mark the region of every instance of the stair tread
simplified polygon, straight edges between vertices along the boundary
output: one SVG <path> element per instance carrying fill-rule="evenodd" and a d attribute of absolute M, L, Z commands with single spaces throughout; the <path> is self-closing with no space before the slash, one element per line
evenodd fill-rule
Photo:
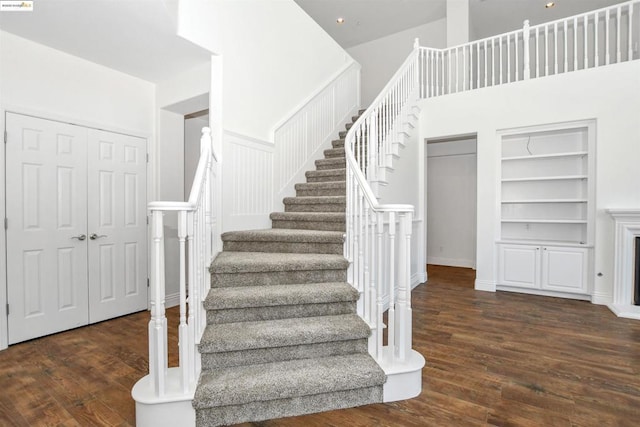
<path fill-rule="evenodd" d="M 304 172 L 307 177 L 312 176 L 320 177 L 321 176 L 330 176 L 341 175 L 346 173 L 346 168 L 340 168 L 336 169 L 319 170 L 311 171 Z"/>
<path fill-rule="evenodd" d="M 205 308 L 208 310 L 259 307 L 300 304 L 312 304 L 334 302 L 354 301 L 358 299 L 358 291 L 346 282 L 327 282 L 325 283 L 276 285 L 264 286 L 255 286 L 220 288 L 211 288 L 205 301 Z"/>
<path fill-rule="evenodd" d="M 335 231 L 303 230 L 297 229 L 272 229 L 234 231 L 230 232 L 226 232 L 222 234 L 221 239 L 225 242 L 229 241 L 248 242 L 254 241 L 267 242 L 285 242 L 308 243 L 343 243 L 344 239 L 344 233 Z"/>
<path fill-rule="evenodd" d="M 289 271 L 328 270 L 347 269 L 348 262 L 342 255 L 324 254 L 273 253 L 264 252 L 230 252 L 222 251 L 211 264 L 210 273 L 244 273 L 278 271 Z"/>
<path fill-rule="evenodd" d="M 208 325 L 203 335 L 199 348 L 201 352 L 207 352 L 216 353 L 302 345 L 306 345 L 336 341 L 344 341 L 367 338 L 370 333 L 370 327 L 356 314 L 343 314 L 337 315 L 253 321 L 230 323 L 222 325 Z"/>
<path fill-rule="evenodd" d="M 274 400 L 376 386 L 382 385 L 386 378 L 384 372 L 368 354 L 353 354 L 310 359 L 303 359 L 227 368 L 202 372 L 199 385 L 194 398 L 193 405 L 195 409 L 232 405 L 239 405 L 250 402 Z"/>
<path fill-rule="evenodd" d="M 303 183 L 299 183 L 295 184 L 295 189 L 298 190 L 324 189 L 341 189 L 346 188 L 346 183 L 345 179 L 340 181 L 319 182 Z"/>
<path fill-rule="evenodd" d="M 320 204 L 335 203 L 337 204 L 342 203 L 346 203 L 346 196 L 301 196 L 297 197 L 287 197 L 283 199 L 283 204 Z"/>
<path fill-rule="evenodd" d="M 345 214 L 340 212 L 335 213 L 333 212 L 274 212 L 269 215 L 271 220 L 303 221 L 311 221 L 316 222 L 320 221 L 333 222 L 345 222 Z"/>

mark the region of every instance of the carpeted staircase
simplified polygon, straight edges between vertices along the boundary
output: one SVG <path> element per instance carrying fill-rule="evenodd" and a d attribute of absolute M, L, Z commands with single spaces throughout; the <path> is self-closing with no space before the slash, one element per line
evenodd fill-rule
<path fill-rule="evenodd" d="M 367 352 L 368 325 L 356 314 L 357 291 L 346 282 L 348 262 L 342 257 L 345 226 L 345 170 L 344 131 L 330 149 L 324 151 L 325 159 L 316 161 L 316 170 L 307 172 L 307 183 L 296 184 L 296 197 L 284 198 L 285 212 L 271 213 L 272 229 L 223 233 L 223 250 L 211 265 L 212 288 L 205 302 L 208 324 L 199 346 L 202 357 L 202 372 L 193 403 L 197 426 L 216 426 L 305 414 L 381 402 L 386 375 Z"/>

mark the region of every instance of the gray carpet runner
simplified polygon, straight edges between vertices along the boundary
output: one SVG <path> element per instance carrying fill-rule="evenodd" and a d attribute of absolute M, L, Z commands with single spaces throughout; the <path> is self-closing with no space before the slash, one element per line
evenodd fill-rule
<path fill-rule="evenodd" d="M 324 151 L 325 158 L 316 162 L 316 170 L 306 173 L 307 182 L 295 185 L 296 197 L 284 198 L 285 212 L 271 213 L 272 229 L 230 232 L 222 234 L 223 248 L 210 267 L 212 287 L 206 299 L 207 325 L 199 347 L 202 358 L 202 372 L 193 402 L 198 427 L 236 424 L 345 408 L 381 402 L 385 373 L 367 353 L 368 326 L 356 313 L 357 291 L 346 282 L 348 262 L 342 256 L 345 225 L 345 173 L 344 132 L 340 132 L 340 138 L 332 142 L 332 148 Z"/>

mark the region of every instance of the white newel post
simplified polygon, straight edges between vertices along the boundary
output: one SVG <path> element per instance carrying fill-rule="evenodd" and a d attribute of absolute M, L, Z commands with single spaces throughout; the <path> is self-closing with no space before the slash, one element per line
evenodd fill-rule
<path fill-rule="evenodd" d="M 151 290 L 150 306 L 151 316 L 149 324 L 149 370 L 152 386 L 157 396 L 163 396 L 165 392 L 165 382 L 168 365 L 167 358 L 167 322 L 165 314 L 164 238 L 163 231 L 163 211 L 152 211 L 152 252 L 150 282 L 151 280 L 150 292 Z"/>
<path fill-rule="evenodd" d="M 530 77 L 530 48 L 529 44 L 530 36 L 530 25 L 529 20 L 525 20 L 523 27 L 523 63 L 524 67 L 523 74 L 523 79 L 528 80 Z M 516 38 L 516 45 L 517 43 L 517 36 Z"/>

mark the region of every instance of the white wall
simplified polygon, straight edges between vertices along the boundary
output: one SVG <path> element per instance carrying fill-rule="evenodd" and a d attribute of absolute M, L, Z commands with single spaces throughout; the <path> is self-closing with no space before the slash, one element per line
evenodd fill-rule
<path fill-rule="evenodd" d="M 446 0 L 446 5 L 447 35 L 447 47 L 451 47 L 466 43 L 470 40 L 469 35 L 470 31 L 469 18 L 469 0 Z"/>
<path fill-rule="evenodd" d="M 424 238 L 425 230 L 425 220 L 424 205 L 418 184 L 421 154 L 418 124 L 410 133 L 403 148 L 399 148 L 399 157 L 393 160 L 393 171 L 387 175 L 387 186 L 381 186 L 379 192 L 379 204 L 409 204 L 414 206 L 412 231 L 411 266 L 411 275 L 412 287 L 426 281 L 426 268 L 425 249 L 426 243 Z"/>
<path fill-rule="evenodd" d="M 595 258 L 594 269 L 588 272 L 594 276 L 595 288 L 594 299 L 598 302 L 611 301 L 613 274 L 613 221 L 603 210 L 607 208 L 640 208 L 640 176 L 637 163 L 640 158 L 640 122 L 637 115 L 640 110 L 640 60 L 589 70 L 576 72 L 430 99 L 421 102 L 421 137 L 429 139 L 454 134 L 477 133 L 478 200 L 477 211 L 477 288 L 496 289 L 496 253 L 495 240 L 499 237 L 497 189 L 498 139 L 495 133 L 501 129 L 595 118 L 597 123 Z"/>
<path fill-rule="evenodd" d="M 447 27 L 447 22 L 445 18 L 437 21 L 412 28 L 372 41 L 348 48 L 347 52 L 362 66 L 362 82 L 361 97 L 363 106 L 368 107 L 384 87 L 412 51 L 415 38 L 419 38 L 421 46 L 425 47 L 442 48 L 446 47 Z"/>
<path fill-rule="evenodd" d="M 224 1 L 223 38 L 223 64 L 224 86 L 223 101 L 225 130 L 261 140 L 270 141 L 272 128 L 280 121 L 291 114 L 294 109 L 314 91 L 323 85 L 336 72 L 352 58 L 292 0 L 243 1 Z"/>
<path fill-rule="evenodd" d="M 423 160 L 427 163 L 427 263 L 432 264 L 475 268 L 476 250 L 476 139 L 468 139 L 444 142 L 428 142 L 427 147 L 427 158 Z"/>
<path fill-rule="evenodd" d="M 147 138 L 149 146 L 154 145 L 155 107 L 155 85 L 142 80 L 0 31 L 0 110 L 0 129 L 4 130 L 5 111 L 12 111 L 135 135 Z M 0 210 L 5 212 L 4 150 L 0 150 Z M 6 319 L 4 309 L 0 309 L 0 348 L 6 347 Z M 0 271 L 5 272 L 5 234 L 2 230 L 0 242 Z M 6 287 L 4 272 L 0 277 L 0 307 L 5 307 Z"/>

